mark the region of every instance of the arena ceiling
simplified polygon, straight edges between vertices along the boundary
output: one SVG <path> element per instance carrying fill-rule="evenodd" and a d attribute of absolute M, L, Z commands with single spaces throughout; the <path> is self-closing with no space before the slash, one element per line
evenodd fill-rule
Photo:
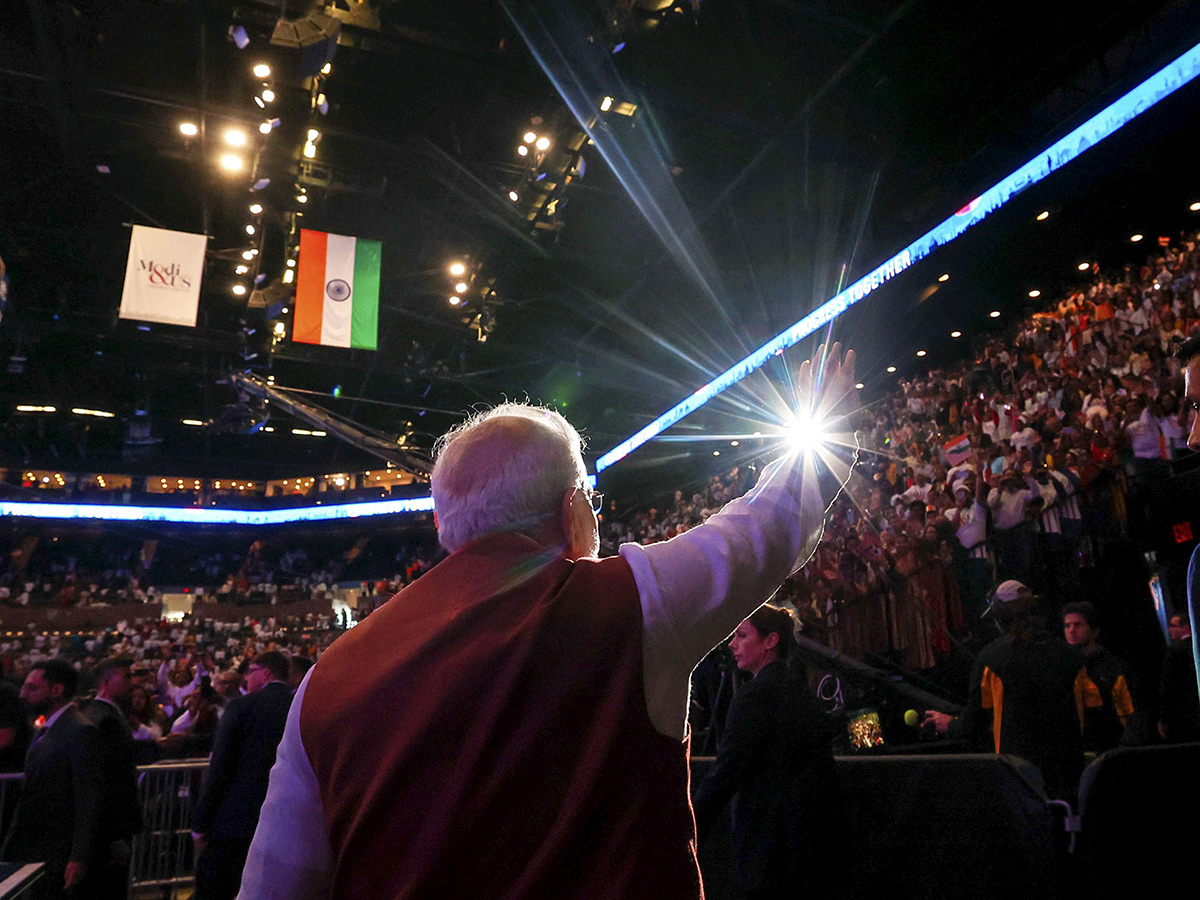
<path fill-rule="evenodd" d="M 0 7 L 0 254 L 8 265 L 11 298 L 0 327 L 0 416 L 7 421 L 2 464 L 212 473 L 311 472 L 359 464 L 362 451 L 330 439 L 291 435 L 287 415 L 272 434 L 254 433 L 227 375 L 248 369 L 379 435 L 423 447 L 472 405 L 525 396 L 559 406 L 603 452 L 872 267 L 1200 38 L 1200 8 L 1184 3 L 1044 4 L 1009 2 L 624 0 L 529 3 L 462 0 L 339 0 L 335 3 L 172 0 L 29 0 Z M 1079 260 L 1121 264 L 1131 230 L 1183 228 L 1196 183 L 1197 89 L 1177 95 L 846 315 L 840 335 L 861 348 L 867 393 L 965 350 L 949 328 L 971 335 L 993 326 L 988 310 L 1018 315 L 1030 290 L 1069 286 Z M 271 341 L 277 321 L 290 330 L 284 272 L 298 226 L 383 242 L 379 349 L 373 353 Z M 198 328 L 142 324 L 117 318 L 131 223 L 210 235 Z M 325 13 L 340 29 L 327 76 L 303 77 L 301 51 L 271 43 L 278 19 Z M 745 408 L 734 392 L 679 428 L 713 434 L 744 428 Z M 468 263 L 467 304 L 449 305 L 454 260 Z M 527 130 L 552 142 L 545 154 L 517 155 Z M 72 407 L 114 412 L 112 420 L 71 415 Z M 235 272 L 245 250 L 260 249 L 246 276 Z M 664 444 L 641 459 L 687 458 Z M 55 405 L 57 413 L 15 413 L 16 405 Z M 241 171 L 222 169 L 225 154 L 241 155 Z M 224 142 L 230 129 L 247 134 L 242 148 Z M 310 128 L 319 132 L 311 158 L 303 152 Z M 593 128 L 599 144 L 586 143 L 579 118 Z"/>

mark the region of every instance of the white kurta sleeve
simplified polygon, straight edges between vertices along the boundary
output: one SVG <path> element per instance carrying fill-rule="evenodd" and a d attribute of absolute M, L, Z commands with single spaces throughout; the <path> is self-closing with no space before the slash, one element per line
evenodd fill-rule
<path fill-rule="evenodd" d="M 634 572 L 642 608 L 645 695 L 651 719 L 659 733 L 679 739 L 685 734 L 691 672 L 699 661 L 746 617 L 770 597 L 786 577 L 811 557 L 820 538 L 825 510 L 812 457 L 792 454 L 768 466 L 753 491 L 731 502 L 704 524 L 666 542 L 644 546 L 626 543 L 618 550 Z"/>
<path fill-rule="evenodd" d="M 300 717 L 305 692 L 312 672 L 310 668 L 293 698 L 285 728 L 270 775 L 269 786 L 244 870 L 238 900 L 318 900 L 329 896 L 333 859 L 316 778 L 302 743 Z"/>

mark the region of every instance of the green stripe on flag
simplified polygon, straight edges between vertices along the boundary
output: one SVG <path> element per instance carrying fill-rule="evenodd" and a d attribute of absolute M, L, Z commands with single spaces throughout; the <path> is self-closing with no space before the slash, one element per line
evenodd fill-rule
<path fill-rule="evenodd" d="M 377 350 L 377 331 L 381 257 L 381 242 L 357 239 L 355 247 L 354 287 L 350 347 L 361 349 Z"/>

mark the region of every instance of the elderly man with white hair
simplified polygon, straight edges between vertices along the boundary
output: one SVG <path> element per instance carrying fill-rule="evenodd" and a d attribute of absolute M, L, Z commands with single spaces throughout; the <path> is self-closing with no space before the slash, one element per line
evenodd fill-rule
<path fill-rule="evenodd" d="M 598 527 L 577 433 L 557 412 L 509 403 L 469 419 L 442 439 L 431 481 L 439 536 L 450 555 L 331 646 L 297 690 L 243 878 L 240 898 L 567 898 L 700 897 L 701 890 L 688 788 L 687 713 L 690 672 L 699 661 L 770 595 L 819 540 L 827 505 L 818 488 L 815 453 L 792 453 L 768 467 L 754 490 L 685 534 L 652 546 L 623 545 L 617 556 L 598 560 Z M 805 362 L 798 375 L 799 402 L 826 419 L 846 414 L 854 402 L 854 356 L 835 345 L 816 368 Z"/>

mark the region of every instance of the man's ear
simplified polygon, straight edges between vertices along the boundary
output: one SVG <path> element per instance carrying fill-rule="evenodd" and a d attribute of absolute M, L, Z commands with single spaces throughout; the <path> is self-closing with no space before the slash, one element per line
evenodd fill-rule
<path fill-rule="evenodd" d="M 560 517 L 563 535 L 566 541 L 568 558 L 575 559 L 592 556 L 597 553 L 596 540 L 595 517 L 587 497 L 581 489 L 574 488 L 566 492 L 563 499 Z"/>

